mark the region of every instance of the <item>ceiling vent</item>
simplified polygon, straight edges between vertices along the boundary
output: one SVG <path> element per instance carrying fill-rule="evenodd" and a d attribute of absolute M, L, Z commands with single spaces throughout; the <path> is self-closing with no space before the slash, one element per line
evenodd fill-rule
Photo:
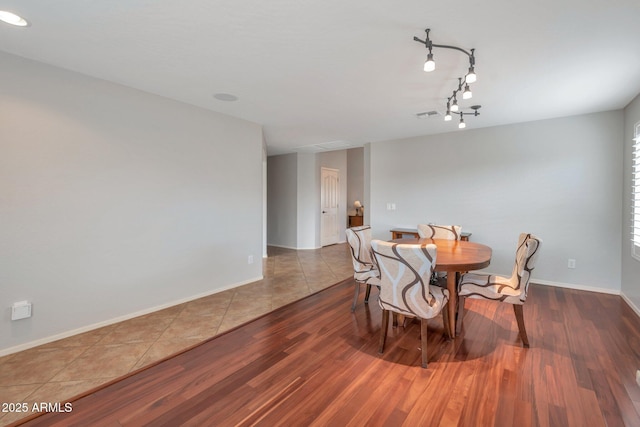
<path fill-rule="evenodd" d="M 436 110 L 432 111 L 417 113 L 416 116 L 419 119 L 423 119 L 428 118 L 433 116 L 437 116 L 439 114 Z"/>

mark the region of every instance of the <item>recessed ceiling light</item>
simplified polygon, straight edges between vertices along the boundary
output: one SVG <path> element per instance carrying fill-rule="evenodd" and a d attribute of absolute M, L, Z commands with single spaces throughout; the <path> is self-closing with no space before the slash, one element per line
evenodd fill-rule
<path fill-rule="evenodd" d="M 21 17 L 11 12 L 5 11 L 0 11 L 0 21 L 16 26 L 25 27 L 29 25 L 28 21 Z"/>
<path fill-rule="evenodd" d="M 226 93 L 218 93 L 214 95 L 214 98 L 221 101 L 231 102 L 239 100 L 238 99 L 238 97 L 234 95 Z"/>

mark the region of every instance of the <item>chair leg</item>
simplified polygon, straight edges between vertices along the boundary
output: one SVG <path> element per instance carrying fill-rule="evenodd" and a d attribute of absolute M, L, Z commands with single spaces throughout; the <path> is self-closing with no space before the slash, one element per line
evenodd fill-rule
<path fill-rule="evenodd" d="M 396 312 L 392 312 L 392 324 L 393 328 L 396 328 L 398 325 L 398 317 L 399 317 L 397 313 Z M 403 315 L 402 318 L 404 318 Z"/>
<path fill-rule="evenodd" d="M 464 312 L 465 298 L 464 296 L 459 296 L 458 299 L 458 305 L 457 309 L 455 322 L 456 322 L 456 334 L 457 336 L 460 332 L 462 325 L 462 320 L 464 316 Z"/>
<path fill-rule="evenodd" d="M 421 348 L 422 364 L 422 368 L 427 368 L 427 320 L 425 319 L 421 319 Z"/>
<path fill-rule="evenodd" d="M 450 327 L 450 322 L 448 310 L 448 307 L 445 303 L 445 305 L 442 310 L 443 318 L 443 322 L 446 333 L 447 338 L 450 340 L 452 337 L 451 338 Z M 446 303 L 448 304 L 451 302 Z"/>
<path fill-rule="evenodd" d="M 378 349 L 379 355 L 383 353 L 386 340 L 388 326 L 389 316 L 389 311 L 383 309 L 382 316 L 381 329 L 379 343 L 379 351 Z"/>
<path fill-rule="evenodd" d="M 523 305 L 514 304 L 513 306 L 519 330 L 520 336 L 523 342 L 524 347 L 529 348 L 529 343 L 525 327 L 523 313 Z"/>
<path fill-rule="evenodd" d="M 355 284 L 355 288 L 354 297 L 351 309 L 352 312 L 354 312 L 358 300 L 360 283 L 356 282 Z"/>
<path fill-rule="evenodd" d="M 364 302 L 367 303 L 368 303 L 371 290 L 371 285 L 369 284 L 366 285 L 366 290 Z"/>

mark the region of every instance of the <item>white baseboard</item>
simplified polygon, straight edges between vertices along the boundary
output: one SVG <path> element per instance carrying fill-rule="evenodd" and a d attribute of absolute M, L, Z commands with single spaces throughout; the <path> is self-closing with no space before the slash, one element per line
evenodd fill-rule
<path fill-rule="evenodd" d="M 612 289 L 595 287 L 582 285 L 565 283 L 540 280 L 532 279 L 531 282 L 532 283 L 548 286 L 552 286 L 557 287 L 571 289 L 586 291 L 601 293 L 616 295 L 621 295 L 620 290 L 614 290 Z"/>
<path fill-rule="evenodd" d="M 623 299 L 636 314 L 639 318 L 640 316 L 640 308 L 635 305 L 622 291 L 620 294 L 620 295 Z"/>
<path fill-rule="evenodd" d="M 606 288 L 600 288 L 596 287 L 573 284 L 547 281 L 543 280 L 538 280 L 532 279 L 531 283 L 547 286 L 551 286 L 570 289 L 593 292 L 615 295 L 619 295 L 635 313 L 640 318 L 640 308 L 635 305 L 622 291 L 618 290 L 614 290 Z M 495 275 L 495 273 L 483 272 L 483 274 L 490 274 Z"/>
<path fill-rule="evenodd" d="M 536 279 L 534 274 L 534 279 L 531 279 L 531 283 L 549 286 L 571 289 L 594 292 L 616 295 L 620 295 L 621 291 L 619 290 L 582 285 L 570 283 L 565 283 L 553 281 L 541 280 Z M 503 274 L 487 271 L 480 271 L 481 274 L 505 276 L 505 274 Z M 506 277 L 511 277 L 508 274 Z"/>
<path fill-rule="evenodd" d="M 264 276 L 260 276 L 245 281 L 233 284 L 207 292 L 184 298 L 146 309 L 107 320 L 82 327 L 18 345 L 4 349 L 0 349 L 0 357 L 25 350 L 72 336 L 93 330 L 154 312 L 201 298 L 212 295 L 241 286 L 257 281 L 262 280 Z"/>
<path fill-rule="evenodd" d="M 545 281 L 539 280 L 532 280 L 531 283 L 534 283 L 547 286 L 554 286 L 564 288 L 608 294 L 615 295 L 619 295 L 635 313 L 640 318 L 640 308 L 635 305 L 623 292 L 619 290 L 615 290 L 604 288 L 599 288 L 579 285 Z"/>
<path fill-rule="evenodd" d="M 269 246 L 286 249 L 297 250 L 315 250 L 323 248 L 321 247 L 294 247 L 283 245 L 272 244 L 268 244 L 268 246 Z M 340 241 L 335 244 L 341 244 L 346 243 L 346 239 L 345 241 Z"/>
<path fill-rule="evenodd" d="M 270 244 L 269 242 L 268 246 L 272 246 L 273 247 L 287 249 L 294 250 L 313 249 L 320 249 L 318 248 L 300 248 L 284 245 Z"/>

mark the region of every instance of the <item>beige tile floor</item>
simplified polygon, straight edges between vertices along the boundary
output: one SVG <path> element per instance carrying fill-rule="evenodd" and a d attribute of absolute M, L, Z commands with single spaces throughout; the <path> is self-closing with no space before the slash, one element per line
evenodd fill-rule
<path fill-rule="evenodd" d="M 300 251 L 269 247 L 267 258 L 263 260 L 264 279 L 246 285 L 115 324 L 6 356 L 0 358 L 0 403 L 26 402 L 30 409 L 34 402 L 60 402 L 159 360 L 289 303 L 321 290 L 353 274 L 348 244 L 339 244 L 320 249 Z M 0 426 L 4 426 L 30 414 L 0 412 Z M 345 310 L 351 304 L 347 300 Z"/>

